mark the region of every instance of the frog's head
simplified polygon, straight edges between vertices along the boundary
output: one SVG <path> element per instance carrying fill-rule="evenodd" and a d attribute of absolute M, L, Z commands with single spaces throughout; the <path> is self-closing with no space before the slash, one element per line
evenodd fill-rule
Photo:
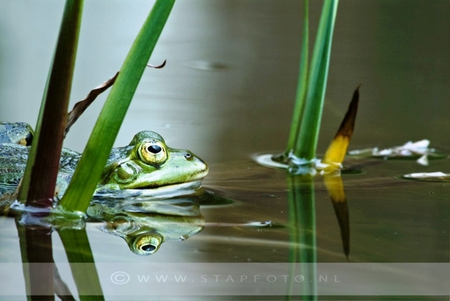
<path fill-rule="evenodd" d="M 163 138 L 157 133 L 149 131 L 142 131 L 135 135 L 130 144 L 126 147 L 118 148 L 111 154 L 102 176 L 101 184 L 105 188 L 114 190 L 121 189 L 152 189 L 181 184 L 190 183 L 199 187 L 202 179 L 208 174 L 208 168 L 207 164 L 188 150 L 174 149 L 167 146 Z"/>

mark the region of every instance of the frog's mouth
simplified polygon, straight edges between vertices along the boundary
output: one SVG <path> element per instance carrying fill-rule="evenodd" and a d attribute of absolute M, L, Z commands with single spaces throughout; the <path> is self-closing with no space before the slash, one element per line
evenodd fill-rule
<path fill-rule="evenodd" d="M 134 190 L 132 189 L 141 190 L 156 190 L 173 189 L 177 189 L 181 188 L 182 189 L 186 187 L 190 187 L 193 189 L 199 188 L 203 180 L 209 172 L 208 168 L 198 171 L 194 173 L 190 173 L 189 177 L 183 179 L 178 182 L 169 182 L 167 183 L 155 182 L 149 185 L 143 185 L 142 187 L 124 188 L 122 190 Z"/>
<path fill-rule="evenodd" d="M 149 185 L 149 186 L 140 187 L 127 189 L 122 189 L 125 190 L 143 190 L 156 191 L 160 190 L 161 191 L 166 190 L 187 189 L 185 188 L 195 189 L 200 188 L 202 183 L 203 178 L 199 178 L 201 179 L 194 179 L 190 181 L 186 181 L 177 183 L 170 183 L 162 185 L 154 186 Z"/>
<path fill-rule="evenodd" d="M 199 178 L 201 179 L 180 183 L 168 184 L 163 186 L 155 187 L 147 187 L 128 189 L 115 190 L 109 189 L 100 189 L 96 191 L 94 196 L 97 198 L 112 199 L 124 199 L 143 198 L 141 197 L 150 198 L 171 198 L 185 196 L 191 196 L 200 195 L 203 191 L 202 186 L 201 186 L 203 178 Z"/>

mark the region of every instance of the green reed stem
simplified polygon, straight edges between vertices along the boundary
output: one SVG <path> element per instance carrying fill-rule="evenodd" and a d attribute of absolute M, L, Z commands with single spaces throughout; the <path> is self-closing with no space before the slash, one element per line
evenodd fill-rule
<path fill-rule="evenodd" d="M 286 151 L 285 156 L 288 156 L 289 153 L 294 150 L 295 145 L 299 135 L 300 129 L 301 120 L 304 112 L 306 91 L 307 91 L 308 64 L 309 48 L 309 0 L 304 0 L 303 23 L 303 31 L 301 51 L 299 74 L 298 84 L 297 89 L 296 100 L 294 106 L 293 115 L 291 124 L 291 128 L 290 132 Z"/>
<path fill-rule="evenodd" d="M 65 128 L 67 120 L 67 111 L 71 89 L 82 13 L 83 0 L 67 0 L 65 6 L 57 44 L 45 90 L 37 122 L 35 134 L 19 194 L 19 200 L 26 201 L 26 205 L 33 205 L 41 207 L 51 207 L 54 194 Z"/>
<path fill-rule="evenodd" d="M 76 170 L 60 204 L 67 210 L 72 211 L 81 211 L 85 212 L 90 202 L 99 180 L 116 137 L 136 89 L 147 63 L 172 9 L 175 0 L 157 0 L 133 44 L 122 67 L 114 85 L 105 103 L 84 151 Z"/>
<path fill-rule="evenodd" d="M 304 113 L 300 125 L 300 131 L 298 139 L 294 149 L 294 156 L 305 159 L 309 161 L 316 157 L 316 151 L 325 93 L 328 73 L 333 32 L 337 10 L 338 0 L 325 0 L 320 20 L 312 57 L 311 65 L 309 70 L 308 83 Z"/>

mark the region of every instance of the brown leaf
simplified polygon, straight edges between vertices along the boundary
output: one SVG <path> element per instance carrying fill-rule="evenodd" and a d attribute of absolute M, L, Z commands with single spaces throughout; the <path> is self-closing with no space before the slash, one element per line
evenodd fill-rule
<path fill-rule="evenodd" d="M 114 84 L 114 83 L 119 73 L 118 71 L 114 76 L 90 91 L 86 98 L 80 101 L 75 104 L 72 110 L 68 115 L 68 121 L 65 130 L 65 137 L 69 131 L 71 127 L 81 115 L 87 108 L 96 98 L 99 95 L 105 91 Z"/>
<path fill-rule="evenodd" d="M 166 61 L 168 60 L 164 60 L 164 62 L 160 65 L 155 66 L 157 65 L 155 65 L 147 64 L 147 66 L 152 68 L 159 69 L 163 68 L 166 64 Z"/>

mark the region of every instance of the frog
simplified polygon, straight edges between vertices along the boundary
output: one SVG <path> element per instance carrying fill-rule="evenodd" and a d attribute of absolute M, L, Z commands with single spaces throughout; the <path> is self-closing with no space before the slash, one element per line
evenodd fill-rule
<path fill-rule="evenodd" d="M 128 190 L 130 196 L 145 192 L 150 193 L 165 193 L 182 188 L 196 189 L 200 187 L 203 179 L 208 174 L 209 168 L 205 162 L 189 150 L 172 148 L 167 145 L 163 137 L 156 132 L 145 130 L 136 134 L 127 146 L 113 148 L 110 154 L 96 188 L 95 195 L 106 194 L 112 197 L 116 194 L 126 198 Z M 22 130 L 23 134 L 15 135 L 23 138 L 6 141 L 0 141 L 0 197 L 8 190 L 14 189 L 18 184 L 24 172 L 30 148 L 28 141 L 32 141 L 32 131 L 30 126 L 25 123 L 15 124 L 16 133 Z M 56 198 L 62 197 L 71 179 L 82 154 L 64 147 L 62 151 L 56 188 Z M 0 136 L 7 137 L 12 135 L 1 135 L 1 131 L 10 128 L 6 123 L 2 123 L 3 127 L 0 127 Z"/>

